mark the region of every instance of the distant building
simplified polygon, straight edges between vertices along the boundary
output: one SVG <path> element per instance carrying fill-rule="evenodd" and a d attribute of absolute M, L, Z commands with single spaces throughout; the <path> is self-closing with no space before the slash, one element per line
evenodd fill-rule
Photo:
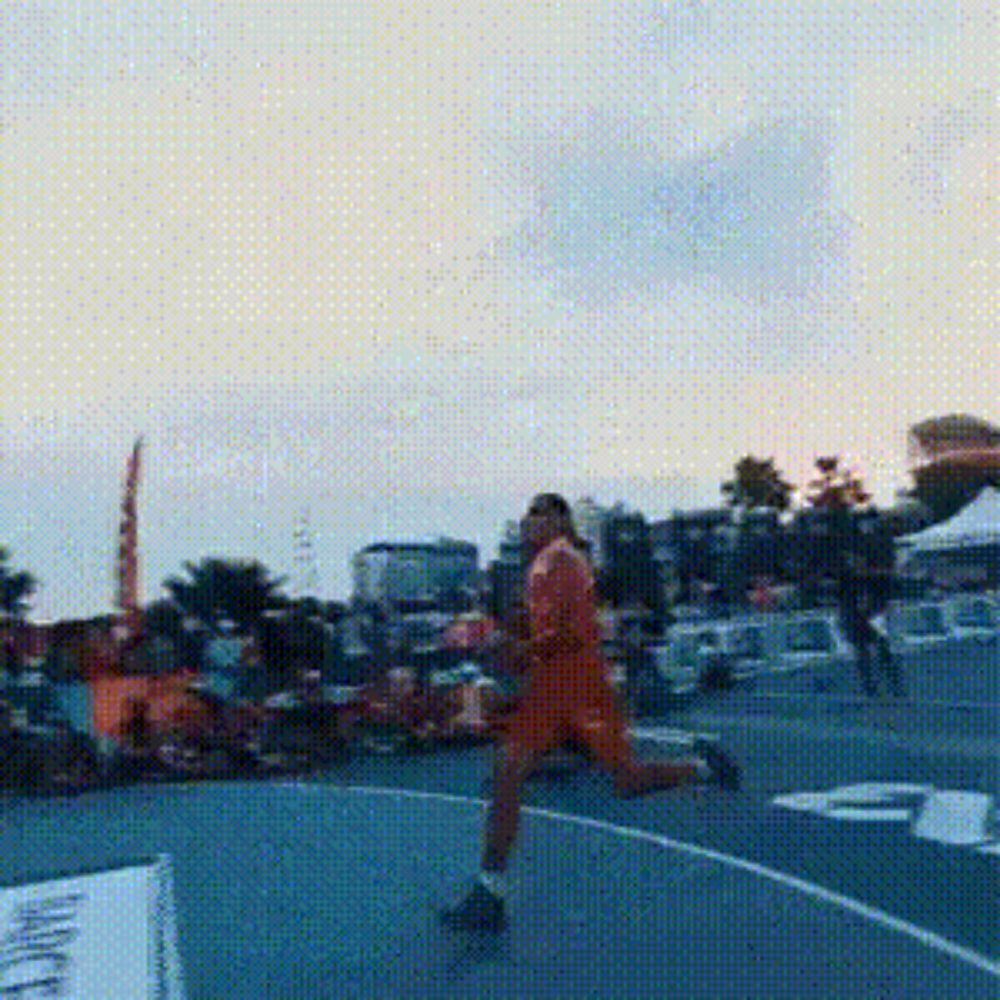
<path fill-rule="evenodd" d="M 451 539 L 440 539 L 433 542 L 377 542 L 366 547 L 355 555 L 352 562 L 354 602 L 359 605 L 408 610 L 458 607 L 479 585 L 478 548 L 472 543 Z"/>
<path fill-rule="evenodd" d="M 751 509 L 744 514 L 740 528 L 738 544 L 739 555 L 745 574 L 751 579 L 756 576 L 776 578 L 781 574 L 787 549 L 782 529 L 781 517 L 778 511 L 772 508 Z"/>
<path fill-rule="evenodd" d="M 778 578 L 783 577 L 789 555 L 790 539 L 779 511 L 768 508 L 745 510 L 739 507 L 721 506 L 716 508 L 677 512 L 670 518 L 651 525 L 650 532 L 653 555 L 673 600 L 683 602 L 703 600 L 708 593 L 733 605 L 741 604 L 754 577 Z"/>
<path fill-rule="evenodd" d="M 521 600 L 526 566 L 526 555 L 523 550 L 520 538 L 519 527 L 517 521 L 508 521 L 499 544 L 497 558 L 490 563 L 486 576 L 486 610 L 491 614 L 501 618 L 506 617 L 512 607 Z"/>
<path fill-rule="evenodd" d="M 607 508 L 600 507 L 592 498 L 583 498 L 575 503 L 572 508 L 574 524 L 578 537 L 585 543 L 591 560 L 596 570 L 602 569 L 607 562 L 606 541 L 606 527 L 612 512 Z"/>
<path fill-rule="evenodd" d="M 597 569 L 598 580 L 602 598 L 614 608 L 637 607 L 659 614 L 663 604 L 663 585 L 660 567 L 655 559 L 650 527 L 643 514 L 626 510 L 621 504 L 606 512 L 599 541 L 603 559 Z"/>
<path fill-rule="evenodd" d="M 731 525 L 733 512 L 728 508 L 712 508 L 700 510 L 677 512 L 667 520 L 656 522 L 650 528 L 653 557 L 659 564 L 671 567 L 671 572 L 678 580 L 685 598 L 693 581 L 714 579 L 717 574 L 719 540 L 723 531 Z"/>
<path fill-rule="evenodd" d="M 893 562 L 893 519 L 874 507 L 862 507 L 845 512 L 819 508 L 805 508 L 796 512 L 786 529 L 786 541 L 787 565 L 789 574 L 795 578 L 820 576 L 837 572 L 847 550 L 860 552 L 878 565 L 891 566 Z"/>

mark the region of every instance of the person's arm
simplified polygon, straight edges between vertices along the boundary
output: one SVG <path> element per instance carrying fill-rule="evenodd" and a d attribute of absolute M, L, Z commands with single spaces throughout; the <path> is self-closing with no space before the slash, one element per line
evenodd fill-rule
<path fill-rule="evenodd" d="M 523 673 L 530 665 L 525 652 L 525 643 L 530 635 L 530 623 L 527 608 L 520 602 L 511 608 L 499 623 L 497 628 L 481 646 L 480 651 L 498 668 L 508 674 L 515 675 Z"/>

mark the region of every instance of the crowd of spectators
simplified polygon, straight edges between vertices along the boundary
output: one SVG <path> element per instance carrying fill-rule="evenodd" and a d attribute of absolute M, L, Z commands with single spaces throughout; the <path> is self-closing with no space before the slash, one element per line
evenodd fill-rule
<path fill-rule="evenodd" d="M 269 665 L 260 641 L 227 628 L 206 645 L 196 670 L 183 665 L 154 671 L 142 660 L 142 648 L 134 642 L 116 650 L 112 629 L 93 626 L 79 630 L 80 643 L 32 657 L 9 641 L 0 647 L 0 792 L 70 792 L 136 780 L 185 779 L 275 774 L 305 769 L 346 756 L 354 746 L 367 750 L 414 748 L 469 733 L 485 734 L 485 722 L 467 694 L 480 682 L 457 674 L 430 685 L 426 677 L 404 667 L 373 674 L 370 684 L 348 686 L 326 683 L 323 672 L 305 657 Z M 399 684 L 404 674 L 412 683 Z"/>

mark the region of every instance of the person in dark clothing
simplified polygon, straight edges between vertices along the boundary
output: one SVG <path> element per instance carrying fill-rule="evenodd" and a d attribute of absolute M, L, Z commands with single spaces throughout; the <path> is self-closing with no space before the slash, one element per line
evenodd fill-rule
<path fill-rule="evenodd" d="M 33 791 L 39 787 L 42 770 L 39 742 L 27 729 L 23 720 L 8 700 L 0 700 L 0 787 L 20 791 Z"/>
<path fill-rule="evenodd" d="M 12 678 L 20 676 L 21 671 L 21 660 L 16 642 L 12 636 L 9 636 L 4 639 L 2 647 L 2 669 Z"/>
<path fill-rule="evenodd" d="M 149 716 L 149 703 L 145 699 L 132 697 L 126 699 L 124 716 L 121 727 L 122 742 L 127 751 L 138 756 L 144 756 L 152 753 L 152 734 Z"/>
<path fill-rule="evenodd" d="M 893 575 L 891 568 L 876 567 L 859 552 L 847 552 L 840 570 L 837 582 L 837 596 L 841 631 L 854 650 L 854 661 L 863 690 L 871 698 L 879 694 L 880 679 L 884 680 L 890 693 L 896 697 L 905 697 L 905 688 L 899 662 L 892 654 L 884 628 L 875 621 L 885 610 L 890 599 Z"/>
<path fill-rule="evenodd" d="M 137 779 L 156 770 L 156 745 L 150 715 L 150 705 L 147 699 L 133 696 L 125 699 L 119 730 L 119 751 L 113 763 L 115 773 L 128 780 Z"/>
<path fill-rule="evenodd" d="M 74 729 L 66 719 L 58 719 L 53 722 L 52 733 L 45 745 L 45 778 L 47 787 L 51 790 L 64 793 L 77 793 L 95 787 L 100 779 L 100 764 L 96 747 L 91 739 Z"/>

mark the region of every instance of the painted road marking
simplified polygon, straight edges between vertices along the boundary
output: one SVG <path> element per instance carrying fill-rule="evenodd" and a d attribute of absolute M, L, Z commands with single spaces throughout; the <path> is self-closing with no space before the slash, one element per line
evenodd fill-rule
<path fill-rule="evenodd" d="M 979 852 L 992 855 L 1000 853 L 1000 842 L 997 838 L 996 810 L 993 797 L 984 793 L 956 790 L 937 790 L 933 786 L 893 782 L 869 782 L 838 787 L 824 792 L 802 792 L 776 796 L 771 805 L 847 822 L 910 822 L 913 836 L 951 846 L 976 847 Z"/>
<path fill-rule="evenodd" d="M 870 707 L 874 709 L 885 708 L 906 710 L 928 708 L 962 711 L 974 711 L 993 712 L 1000 711 L 1000 702 L 988 701 L 969 701 L 965 700 L 951 701 L 940 699 L 921 699 L 909 697 L 902 699 L 874 700 L 870 696 L 850 694 L 841 695 L 823 692 L 821 703 L 825 704 L 852 707 Z M 817 692 L 767 692 L 753 691 L 746 694 L 755 700 L 806 703 L 812 705 L 817 704 Z"/>
<path fill-rule="evenodd" d="M 743 871 L 839 908 L 886 929 L 905 935 L 926 947 L 1000 979 L 1000 962 L 887 912 L 819 885 L 790 875 L 746 859 L 637 828 L 621 826 L 587 817 L 525 806 L 523 812 L 540 818 L 606 833 L 626 839 L 646 843 L 701 859 L 707 859 L 737 870 Z M 482 808 L 488 805 L 487 800 L 453 794 L 374 786 L 321 786 L 325 794 L 342 792 L 457 804 Z M 291 788 L 305 788 L 299 785 L 286 785 Z"/>
<path fill-rule="evenodd" d="M 993 801 L 991 796 L 976 792 L 952 791 L 937 791 L 928 797 L 913 827 L 914 836 L 943 843 L 966 846 L 981 844 L 994 838 L 990 837 L 993 814 Z"/>
<path fill-rule="evenodd" d="M 913 815 L 914 807 L 934 790 L 931 786 L 903 783 L 867 783 L 840 787 L 827 792 L 808 792 L 777 796 L 772 801 L 772 805 L 793 810 L 822 815 L 833 819 L 858 822 L 881 822 L 908 821 Z"/>
<path fill-rule="evenodd" d="M 631 730 L 633 737 L 650 742 L 689 747 L 697 740 L 705 740 L 717 743 L 720 737 L 718 733 L 699 732 L 664 726 L 665 727 L 637 727 Z"/>

